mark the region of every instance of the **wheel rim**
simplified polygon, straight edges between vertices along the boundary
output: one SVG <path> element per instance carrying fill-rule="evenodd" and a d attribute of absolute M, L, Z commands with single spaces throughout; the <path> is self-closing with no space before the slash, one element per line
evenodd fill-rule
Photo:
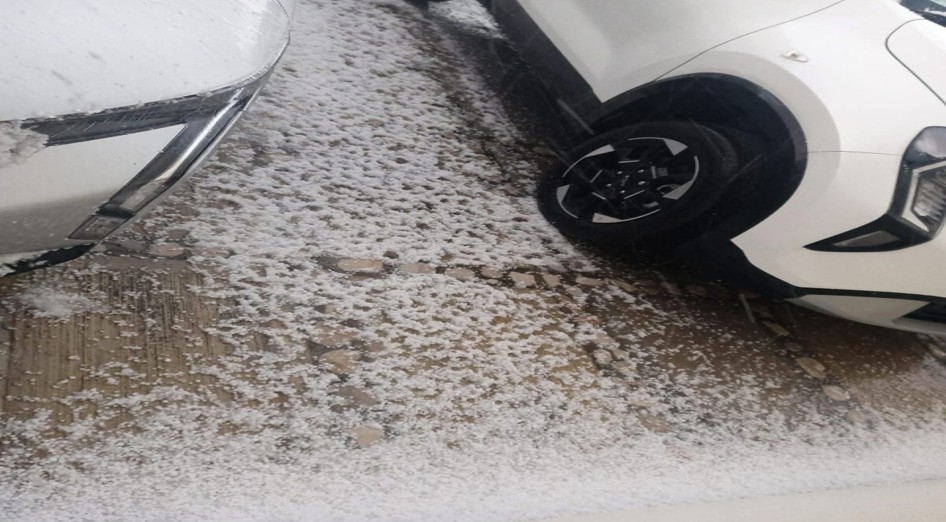
<path fill-rule="evenodd" d="M 571 165 L 560 179 L 555 195 L 562 210 L 574 218 L 591 223 L 621 223 L 640 219 L 663 211 L 680 203 L 691 190 L 700 173 L 700 160 L 693 149 L 680 141 L 659 137 L 641 137 L 624 140 L 598 149 L 587 154 Z"/>

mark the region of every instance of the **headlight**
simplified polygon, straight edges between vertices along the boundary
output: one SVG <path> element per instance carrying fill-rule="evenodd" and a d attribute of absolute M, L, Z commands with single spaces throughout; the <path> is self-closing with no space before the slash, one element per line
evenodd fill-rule
<path fill-rule="evenodd" d="M 170 143 L 124 187 L 70 235 L 70 239 L 96 241 L 106 237 L 167 191 L 170 187 L 194 169 L 224 135 L 265 82 L 267 73 L 236 86 L 209 93 L 129 108 L 116 109 L 90 115 L 75 115 L 52 119 L 24 122 L 24 127 L 48 136 L 46 147 L 105 138 L 166 127 L 183 125 L 182 129 Z"/>
<path fill-rule="evenodd" d="M 946 128 L 937 127 L 924 130 L 913 142 L 904 157 L 903 165 L 909 176 L 909 186 L 905 203 L 900 213 L 901 217 L 933 236 L 939 231 L 946 216 Z"/>
<path fill-rule="evenodd" d="M 892 204 L 887 213 L 876 221 L 850 231 L 806 246 L 812 250 L 828 251 L 871 252 L 897 250 L 926 242 L 934 238 L 939 232 L 946 218 L 946 127 L 930 127 L 921 132 L 912 142 L 904 156 Z"/>

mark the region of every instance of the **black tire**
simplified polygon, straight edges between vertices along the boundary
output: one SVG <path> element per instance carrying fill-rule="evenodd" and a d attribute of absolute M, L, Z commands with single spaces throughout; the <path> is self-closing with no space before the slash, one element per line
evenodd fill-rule
<path fill-rule="evenodd" d="M 722 126 L 711 127 L 729 141 L 736 151 L 738 170 L 718 203 L 714 208 L 711 216 L 707 216 L 706 224 L 710 227 L 734 216 L 748 217 L 756 207 L 768 208 L 769 202 L 759 196 L 765 194 L 767 181 L 764 174 L 768 169 L 765 143 L 754 134 L 734 128 Z"/>
<path fill-rule="evenodd" d="M 550 171 L 539 183 L 537 197 L 543 215 L 566 236 L 608 247 L 629 247 L 681 241 L 706 228 L 706 220 L 712 218 L 730 186 L 740 175 L 740 155 L 733 143 L 724 135 L 709 127 L 689 122 L 667 121 L 640 124 L 624 127 L 593 137 L 577 147 L 562 164 Z"/>

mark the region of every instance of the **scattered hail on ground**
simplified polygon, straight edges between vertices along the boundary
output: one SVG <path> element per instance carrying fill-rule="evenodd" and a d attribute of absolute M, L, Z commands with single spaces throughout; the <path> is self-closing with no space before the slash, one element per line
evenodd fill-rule
<path fill-rule="evenodd" d="M 945 374 L 936 340 L 837 321 L 736 292 L 684 269 L 613 265 L 562 240 L 541 218 L 530 195 L 543 143 L 511 123 L 497 96 L 496 56 L 506 56 L 500 36 L 473 0 L 433 6 L 429 12 L 397 0 L 316 0 L 300 4 L 292 46 L 260 100 L 210 164 L 160 209 L 83 261 L 0 281 L 4 413 L 0 445 L 0 518 L 18 520 L 519 520 L 571 513 L 946 476 Z M 513 91 L 522 73 L 497 83 Z"/>

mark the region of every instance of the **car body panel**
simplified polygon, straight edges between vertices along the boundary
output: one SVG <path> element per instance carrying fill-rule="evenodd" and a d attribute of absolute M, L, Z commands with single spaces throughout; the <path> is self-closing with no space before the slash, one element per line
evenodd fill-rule
<path fill-rule="evenodd" d="M 4 202 L 0 209 L 0 254 L 46 250 L 79 244 L 83 242 L 68 239 L 69 235 L 114 194 L 124 186 L 161 151 L 181 130 L 183 126 L 173 126 L 155 130 L 46 148 L 26 159 L 23 163 L 0 169 L 0 193 Z"/>
<path fill-rule="evenodd" d="M 612 0 L 522 0 L 518 2 L 589 84 L 602 102 L 627 91 L 629 87 L 653 81 L 708 49 L 753 32 L 797 18 L 835 4 L 839 0 L 768 0 L 764 2 L 747 2 L 743 0 L 677 0 L 616 2 Z"/>
<path fill-rule="evenodd" d="M 737 75 L 770 92 L 795 115 L 804 130 L 809 152 L 849 151 L 902 155 L 915 135 L 925 127 L 940 125 L 946 120 L 946 106 L 887 50 L 886 41 L 889 35 L 917 16 L 888 0 L 847 0 L 810 16 L 749 35 L 711 50 L 672 72 L 667 77 L 692 74 L 720 73 Z M 797 61 L 782 56 L 791 51 L 797 51 L 806 61 Z"/>
<path fill-rule="evenodd" d="M 95 112 L 212 91 L 239 83 L 269 67 L 288 40 L 289 15 L 276 0 L 165 0 L 128 0 L 95 2 L 6 0 L 0 8 L 0 60 L 4 73 L 0 77 L 0 121 L 18 120 Z"/>
<path fill-rule="evenodd" d="M 817 251 L 805 248 L 807 245 L 874 221 L 888 210 L 900 170 L 901 156 L 861 153 L 811 153 L 806 175 L 793 197 L 770 217 L 734 240 L 754 266 L 796 287 L 900 293 L 920 295 L 946 295 L 946 280 L 928 277 L 939 271 L 946 253 L 946 236 L 940 236 L 929 242 L 901 250 L 862 253 Z M 910 267 L 905 272 L 895 267 Z"/>
<path fill-rule="evenodd" d="M 902 26 L 888 38 L 888 47 L 891 53 L 906 67 L 910 70 L 944 101 L 946 101 L 946 70 L 941 53 L 930 52 L 931 49 L 946 49 L 946 30 L 941 26 L 927 20 L 918 20 Z"/>

